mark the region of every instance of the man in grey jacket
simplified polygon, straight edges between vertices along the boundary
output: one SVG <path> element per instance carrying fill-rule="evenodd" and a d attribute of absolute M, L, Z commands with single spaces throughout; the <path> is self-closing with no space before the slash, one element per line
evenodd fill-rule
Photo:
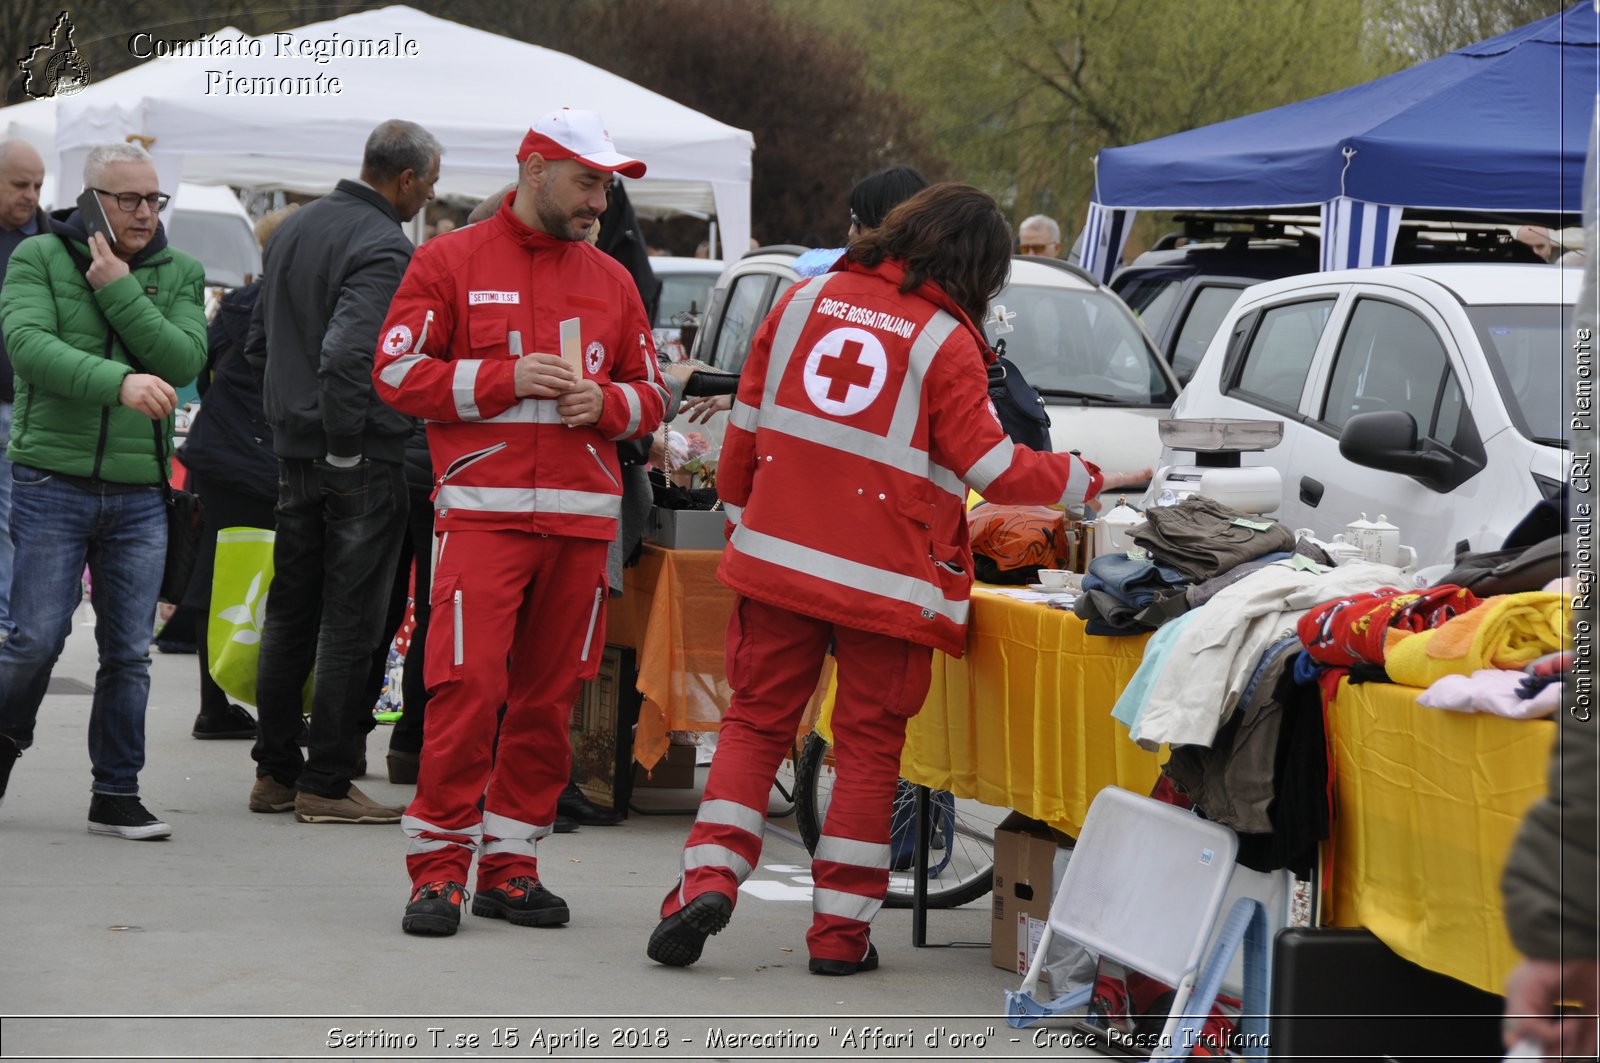
<path fill-rule="evenodd" d="M 257 679 L 258 737 L 253 751 L 257 777 L 248 802 L 252 812 L 293 812 L 301 823 L 399 823 L 403 809 L 374 802 L 350 782 L 362 761 L 377 691 L 369 688 L 370 663 L 381 639 L 388 594 L 405 528 L 404 447 L 414 422 L 377 399 L 370 377 L 381 326 L 413 250 L 401 229 L 432 198 L 442 149 L 433 135 L 412 122 L 389 120 L 376 127 L 366 142 L 360 181 L 342 180 L 331 194 L 301 209 L 278 229 L 264 250 L 263 287 L 245 354 L 263 380 L 263 400 L 280 466 L 273 582 L 262 633 Z M 308 749 L 303 756 L 297 744 L 306 680 L 315 671 Z"/>

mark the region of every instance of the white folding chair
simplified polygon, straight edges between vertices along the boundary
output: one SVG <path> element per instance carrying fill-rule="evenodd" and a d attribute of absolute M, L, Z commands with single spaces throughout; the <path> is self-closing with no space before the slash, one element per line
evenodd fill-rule
<path fill-rule="evenodd" d="M 1245 1046 L 1263 1047 L 1267 999 L 1267 919 L 1263 905 L 1248 896 L 1236 902 L 1205 966 L 1201 962 L 1232 878 L 1238 845 L 1234 831 L 1182 809 L 1111 786 L 1094 798 L 1021 989 L 1007 992 L 1007 1020 L 1017 1028 L 1085 1006 L 1093 986 L 1042 1004 L 1033 998 L 1050 941 L 1055 933 L 1067 936 L 1105 957 L 1174 986 L 1173 1004 L 1152 1059 L 1180 1059 L 1189 1056 L 1232 958 L 1242 940 L 1246 946 L 1244 1013 L 1239 1029 Z"/>

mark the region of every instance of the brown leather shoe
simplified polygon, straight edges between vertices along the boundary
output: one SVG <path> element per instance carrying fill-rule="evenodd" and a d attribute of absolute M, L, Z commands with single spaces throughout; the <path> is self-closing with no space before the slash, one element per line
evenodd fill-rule
<path fill-rule="evenodd" d="M 404 810 L 399 807 L 378 804 L 352 784 L 345 798 L 334 799 L 301 791 L 294 800 L 295 820 L 305 823 L 392 824 L 400 822 Z"/>
<path fill-rule="evenodd" d="M 296 807 L 297 792 L 293 786 L 286 786 L 269 776 L 264 776 L 256 779 L 250 794 L 248 806 L 251 812 L 262 813 L 276 813 L 288 811 Z"/>

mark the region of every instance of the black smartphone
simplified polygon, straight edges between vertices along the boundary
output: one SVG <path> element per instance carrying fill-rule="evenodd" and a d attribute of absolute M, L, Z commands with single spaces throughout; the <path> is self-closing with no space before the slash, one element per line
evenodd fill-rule
<path fill-rule="evenodd" d="M 97 232 L 104 234 L 110 248 L 114 250 L 116 246 L 116 240 L 102 202 L 96 192 L 91 189 L 85 189 L 78 198 L 77 202 L 86 232 L 90 238 Z"/>

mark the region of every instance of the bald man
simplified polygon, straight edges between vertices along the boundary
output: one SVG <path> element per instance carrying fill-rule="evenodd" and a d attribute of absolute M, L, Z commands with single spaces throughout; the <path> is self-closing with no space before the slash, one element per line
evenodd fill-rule
<path fill-rule="evenodd" d="M 40 190 L 44 175 L 43 159 L 32 146 L 21 140 L 0 141 L 0 285 L 4 280 L 6 267 L 12 254 L 24 238 L 49 230 L 46 218 L 39 205 Z M 9 605 L 14 549 L 10 534 L 11 490 L 11 464 L 3 455 L 10 434 L 14 394 L 13 369 L 0 335 L 0 643 L 9 637 L 12 627 Z"/>

